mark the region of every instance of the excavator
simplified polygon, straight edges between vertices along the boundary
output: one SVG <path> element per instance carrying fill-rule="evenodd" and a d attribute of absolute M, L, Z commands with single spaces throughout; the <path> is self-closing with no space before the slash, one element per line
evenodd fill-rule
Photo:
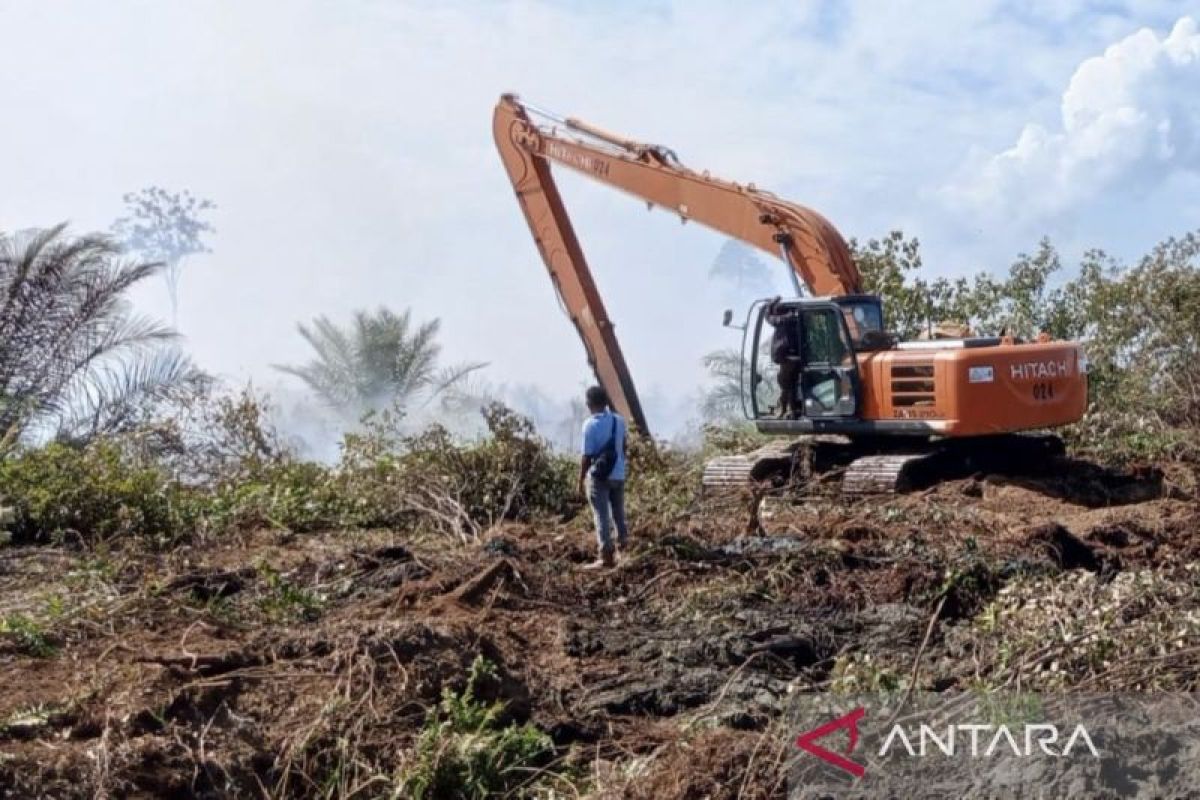
<path fill-rule="evenodd" d="M 617 135 L 576 118 L 562 118 L 505 93 L 494 108 L 494 141 L 552 282 L 584 344 L 588 361 L 616 410 L 647 434 L 647 421 L 614 330 L 551 171 L 551 165 L 565 167 L 678 216 L 683 221 L 694 221 L 783 260 L 797 297 L 753 302 L 742 325 L 732 326 L 732 311 L 725 311 L 725 325 L 742 329 L 741 389 L 745 414 L 761 433 L 787 438 L 748 454 L 715 459 L 706 465 L 703 482 L 708 487 L 838 481 L 846 494 L 892 493 L 925 487 L 949 477 L 983 471 L 1030 472 L 1064 451 L 1059 437 L 1041 432 L 1078 421 L 1087 407 L 1087 363 L 1079 343 L 1049 340 L 1025 341 L 1009 335 L 970 336 L 902 342 L 888 332 L 881 298 L 867 292 L 846 241 L 822 214 L 746 183 L 740 184 L 685 167 L 672 149 Z M 778 387 L 770 343 L 779 326 L 792 326 L 789 378 Z"/>

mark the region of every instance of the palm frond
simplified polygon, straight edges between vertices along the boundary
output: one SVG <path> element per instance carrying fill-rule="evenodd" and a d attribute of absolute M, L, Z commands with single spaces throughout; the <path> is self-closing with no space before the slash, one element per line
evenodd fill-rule
<path fill-rule="evenodd" d="M 78 400 L 71 394 L 102 369 L 114 369 L 121 359 L 147 357 L 175 336 L 174 332 L 152 320 L 132 314 L 125 296 L 131 287 L 160 271 L 160 264 L 123 261 L 120 248 L 111 238 L 102 235 L 68 236 L 64 224 L 15 236 L 0 235 L 0 399 L 0 430 L 41 428 Z M 115 398 L 116 383 L 111 385 L 108 400 Z"/>
<path fill-rule="evenodd" d="M 56 438 L 75 440 L 130 430 L 150 417 L 157 406 L 179 393 L 193 389 L 209 380 L 208 376 L 197 368 L 189 358 L 179 350 L 172 348 L 138 353 L 132 357 L 87 372 L 68 393 L 70 399 L 57 419 Z"/>
<path fill-rule="evenodd" d="M 363 410 L 405 405 L 419 395 L 433 397 L 443 392 L 470 373 L 485 366 L 472 363 L 439 370 L 440 347 L 436 340 L 441 325 L 437 319 L 415 324 L 409 309 L 398 314 L 381 306 L 374 311 L 360 310 L 355 312 L 348 324 L 341 326 L 322 316 L 316 317 L 310 325 L 299 324 L 299 332 L 313 350 L 314 358 L 302 365 L 275 365 L 276 369 L 300 379 L 326 404 L 356 418 Z"/>
<path fill-rule="evenodd" d="M 436 371 L 431 378 L 430 385 L 432 392 L 436 394 L 446 391 L 464 380 L 471 374 L 488 366 L 488 362 L 471 362 L 443 368 Z"/>

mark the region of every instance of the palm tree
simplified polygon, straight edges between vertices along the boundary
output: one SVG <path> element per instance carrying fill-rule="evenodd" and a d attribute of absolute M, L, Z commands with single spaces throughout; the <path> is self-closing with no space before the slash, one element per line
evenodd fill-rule
<path fill-rule="evenodd" d="M 701 361 L 714 383 L 705 390 L 701 402 L 701 411 L 704 418 L 709 421 L 726 421 L 741 417 L 742 409 L 742 374 L 745 366 L 741 352 L 734 349 L 724 349 L 707 353 Z"/>
<path fill-rule="evenodd" d="M 80 438 L 130 425 L 141 409 L 167 393 L 202 376 L 171 344 L 176 332 L 152 320 L 133 314 L 124 295 L 131 287 L 160 272 L 161 264 L 123 261 L 120 246 L 104 235 L 67 236 L 65 223 L 51 228 L 12 236 L 0 233 L 0 441 L 9 444 L 21 438 L 58 433 Z"/>
<path fill-rule="evenodd" d="M 414 325 L 409 309 L 398 315 L 382 307 L 373 313 L 364 310 L 356 311 L 350 326 L 340 326 L 324 316 L 315 317 L 311 325 L 298 324 L 299 332 L 314 350 L 315 358 L 300 366 L 277 365 L 277 369 L 300 378 L 330 407 L 353 414 L 395 406 L 404 407 L 419 399 L 427 400 L 445 392 L 484 364 L 471 363 L 442 368 L 438 366 L 440 347 L 435 340 L 441 323 L 436 319 Z"/>

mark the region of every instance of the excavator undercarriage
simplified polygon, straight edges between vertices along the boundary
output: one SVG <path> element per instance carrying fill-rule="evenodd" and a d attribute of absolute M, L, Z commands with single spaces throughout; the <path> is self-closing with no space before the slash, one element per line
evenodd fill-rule
<path fill-rule="evenodd" d="M 810 491 L 820 486 L 849 495 L 893 494 L 923 489 L 945 480 L 951 480 L 977 474 L 1025 474 L 1047 465 L 1066 452 L 1061 438 L 1051 435 L 1005 434 L 955 439 L 923 440 L 884 438 L 813 437 L 769 444 L 748 454 L 714 458 L 706 464 L 702 478 L 704 491 L 770 491 L 788 489 Z"/>

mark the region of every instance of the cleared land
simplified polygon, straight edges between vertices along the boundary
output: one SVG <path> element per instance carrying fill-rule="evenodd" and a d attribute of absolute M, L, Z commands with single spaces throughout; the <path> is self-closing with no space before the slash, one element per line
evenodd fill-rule
<path fill-rule="evenodd" d="M 388 796 L 399 777 L 429 766 L 417 741 L 446 689 L 461 693 L 478 655 L 496 667 L 474 684 L 474 697 L 504 703 L 496 727 L 529 723 L 555 746 L 523 779 L 532 790 L 609 797 L 776 797 L 785 791 L 781 764 L 793 735 L 780 719 L 791 692 L 818 689 L 957 688 L 1200 689 L 1200 507 L 1186 479 L 1152 470 L 1109 472 L 1076 463 L 1058 475 L 1022 481 L 979 476 L 913 495 L 855 501 L 816 496 L 799 506 L 773 502 L 763 512 L 768 534 L 745 535 L 744 502 L 703 500 L 665 529 L 636 528 L 636 547 L 621 568 L 597 575 L 575 569 L 593 555 L 584 519 L 558 525 L 505 525 L 470 546 L 388 532 L 249 533 L 165 551 L 0 547 L 0 795 L 16 797 L 169 796 Z"/>

